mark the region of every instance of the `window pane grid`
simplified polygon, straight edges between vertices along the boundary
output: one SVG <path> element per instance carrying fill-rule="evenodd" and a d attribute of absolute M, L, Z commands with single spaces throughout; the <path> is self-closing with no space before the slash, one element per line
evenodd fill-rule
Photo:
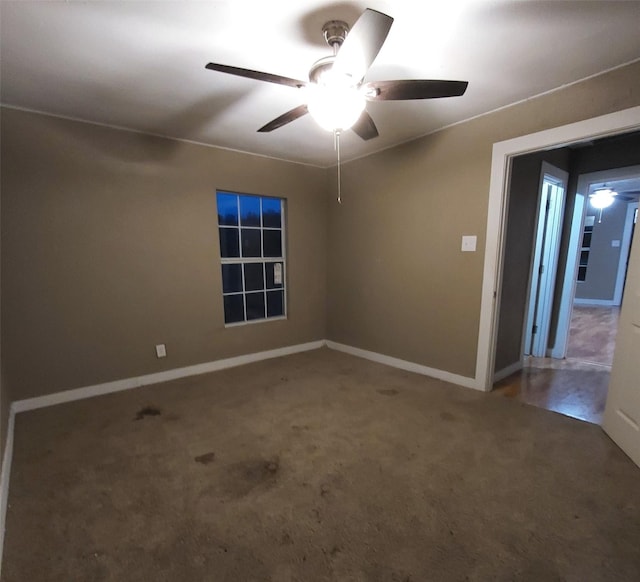
<path fill-rule="evenodd" d="M 223 272 L 223 297 L 225 305 L 225 326 L 233 326 L 273 319 L 286 319 L 285 250 L 283 213 L 284 206 L 283 199 L 218 192 L 218 223 L 221 245 L 221 261 Z M 237 265 L 240 272 L 229 270 L 231 265 Z M 239 273 L 241 281 L 236 278 Z"/>

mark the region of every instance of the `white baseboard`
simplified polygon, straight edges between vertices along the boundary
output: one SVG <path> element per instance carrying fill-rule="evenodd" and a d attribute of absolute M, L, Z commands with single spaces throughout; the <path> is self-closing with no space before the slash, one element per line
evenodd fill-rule
<path fill-rule="evenodd" d="M 389 356 L 331 341 L 327 341 L 326 344 L 329 348 L 393 367 L 420 374 L 442 380 L 468 388 L 484 391 L 482 387 L 478 386 L 476 379 L 459 375 Z"/>
<path fill-rule="evenodd" d="M 584 306 L 615 306 L 619 305 L 613 300 L 589 299 L 578 298 L 574 298 L 574 304 Z"/>
<path fill-rule="evenodd" d="M 523 364 L 522 359 L 494 373 L 493 383 L 497 382 L 509 376 L 514 373 L 519 371 L 523 368 Z"/>
<path fill-rule="evenodd" d="M 52 394 L 15 401 L 12 406 L 16 413 L 111 393 L 135 388 L 143 386 L 216 371 L 255 362 L 320 348 L 325 345 L 324 339 L 312 342 L 291 346 L 204 363 L 151 374 L 58 392 Z"/>
<path fill-rule="evenodd" d="M 10 412 L 8 421 L 7 432 L 0 473 L 0 576 L 1 574 L 6 517 L 9 489 L 13 449 L 15 412 L 12 406 Z"/>

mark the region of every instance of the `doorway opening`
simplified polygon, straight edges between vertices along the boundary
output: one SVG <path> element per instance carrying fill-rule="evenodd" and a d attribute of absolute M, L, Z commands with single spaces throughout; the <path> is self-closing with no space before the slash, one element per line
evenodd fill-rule
<path fill-rule="evenodd" d="M 626 166 L 631 161 L 640 162 L 640 155 L 627 152 L 640 152 L 640 133 L 632 133 L 582 144 L 528 154 L 512 160 L 502 279 L 503 300 L 500 305 L 495 356 L 495 389 L 506 396 L 584 420 L 600 424 L 604 411 L 614 351 L 619 311 L 622 298 L 640 194 L 640 166 Z M 566 211 L 556 202 L 561 219 L 555 218 L 552 187 L 562 188 L 561 171 L 545 160 L 550 159 L 568 169 L 569 185 Z M 616 192 L 612 205 L 601 211 L 591 204 L 593 193 L 606 187 Z M 532 167 L 540 168 L 540 190 L 523 188 L 523 175 L 532 181 Z M 584 172 L 595 159 L 622 166 L 605 171 Z M 531 204 L 523 204 L 522 197 L 537 194 L 537 219 L 531 219 Z M 522 325 L 520 350 L 513 347 L 518 325 Z M 518 321 L 519 298 L 526 303 L 525 314 Z M 529 246 L 513 244 L 515 238 L 529 239 Z M 523 267 L 527 257 L 531 257 L 529 272 L 525 274 Z M 521 215 L 529 212 L 527 225 Z M 565 227 L 556 230 L 556 220 Z M 504 293 L 509 291 L 509 302 L 504 299 Z M 526 288 L 526 301 L 522 289 Z M 550 177 L 555 170 L 555 180 Z"/>

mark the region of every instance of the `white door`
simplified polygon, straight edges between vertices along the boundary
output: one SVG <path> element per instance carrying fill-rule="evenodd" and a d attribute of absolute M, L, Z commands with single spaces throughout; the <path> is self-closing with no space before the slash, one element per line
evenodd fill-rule
<path fill-rule="evenodd" d="M 603 424 L 603 428 L 609 435 L 627 454 L 640 467 L 640 237 L 636 233 L 632 246 L 627 277 L 619 322 L 616 345 Z"/>

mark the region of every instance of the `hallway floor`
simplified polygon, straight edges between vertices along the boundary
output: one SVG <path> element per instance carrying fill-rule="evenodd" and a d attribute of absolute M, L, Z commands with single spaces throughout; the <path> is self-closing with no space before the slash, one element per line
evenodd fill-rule
<path fill-rule="evenodd" d="M 527 357 L 522 370 L 495 384 L 494 393 L 545 409 L 555 411 L 571 417 L 597 424 L 601 423 L 605 405 L 614 350 L 619 312 L 619 307 L 597 307 L 576 305 L 573 309 L 567 358 L 563 360 Z"/>

